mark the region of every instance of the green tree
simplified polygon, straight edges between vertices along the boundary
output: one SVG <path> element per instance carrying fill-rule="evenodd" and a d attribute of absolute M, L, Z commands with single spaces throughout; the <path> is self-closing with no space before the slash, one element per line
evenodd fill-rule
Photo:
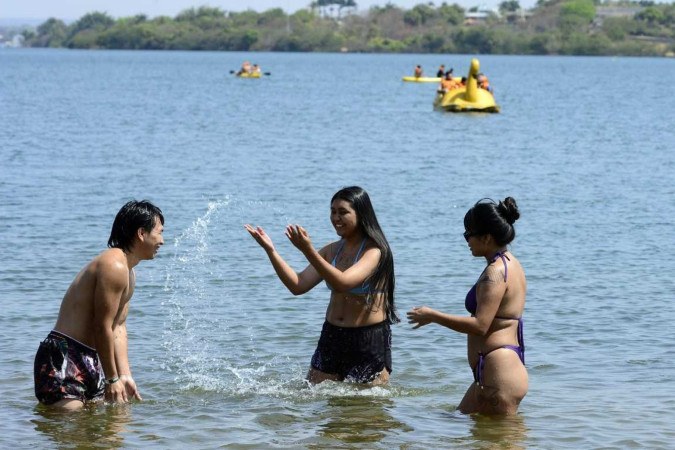
<path fill-rule="evenodd" d="M 327 16 L 326 10 L 333 11 L 336 6 L 339 13 L 337 15 L 339 19 L 342 14 L 342 10 L 345 8 L 355 8 L 358 6 L 354 0 L 314 0 L 310 5 L 311 8 L 314 9 L 318 8 L 322 16 Z"/>
<path fill-rule="evenodd" d="M 411 26 L 420 26 L 426 24 L 431 18 L 435 17 L 436 13 L 435 9 L 428 5 L 424 4 L 418 4 L 404 14 L 404 22 Z"/>
<path fill-rule="evenodd" d="M 430 53 L 439 53 L 445 45 L 445 37 L 442 35 L 434 33 L 425 33 L 422 37 L 422 51 Z"/>
<path fill-rule="evenodd" d="M 464 21 L 465 15 L 465 10 L 460 6 L 456 4 L 449 5 L 444 2 L 437 10 L 438 16 L 444 21 L 448 24 L 453 25 L 461 25 Z"/>
<path fill-rule="evenodd" d="M 466 53 L 489 54 L 494 50 L 496 43 L 491 29 L 487 27 L 474 27 L 470 28 L 462 28 L 455 34 L 454 39 L 456 45 L 459 51 Z"/>
<path fill-rule="evenodd" d="M 106 13 L 98 12 L 93 12 L 85 15 L 73 24 L 70 28 L 70 37 L 74 36 L 79 33 L 85 31 L 89 31 L 93 32 L 102 31 L 114 25 L 116 21 Z"/>
<path fill-rule="evenodd" d="M 290 16 L 293 23 L 294 22 L 305 23 L 305 24 L 310 22 L 315 19 L 313 18 L 315 17 L 310 11 L 304 10 L 299 10 Z"/>
<path fill-rule="evenodd" d="M 263 12 L 258 15 L 257 24 L 263 26 L 271 24 L 278 23 L 282 22 L 286 20 L 287 16 L 284 11 L 280 8 L 273 8 L 275 9 L 270 9 Z"/>
<path fill-rule="evenodd" d="M 68 30 L 64 22 L 55 18 L 50 18 L 37 28 L 37 34 L 35 37 L 35 45 L 41 47 L 59 47 L 63 46 L 67 38 Z"/>
<path fill-rule="evenodd" d="M 383 38 L 379 37 L 375 37 L 368 41 L 367 47 L 369 51 L 377 52 L 394 53 L 401 52 L 406 49 L 406 45 L 402 42 L 398 40 Z"/>
<path fill-rule="evenodd" d="M 135 25 L 138 24 L 145 23 L 147 20 L 147 16 L 144 14 L 139 14 L 137 15 L 132 17 L 129 21 L 130 23 Z"/>
<path fill-rule="evenodd" d="M 639 20 L 644 21 L 651 25 L 661 24 L 665 22 L 666 16 L 663 11 L 659 7 L 651 6 L 646 8 L 640 12 L 636 14 L 635 18 Z"/>
<path fill-rule="evenodd" d="M 259 37 L 259 33 L 255 30 L 243 30 L 235 32 L 231 35 L 228 42 L 230 50 L 241 51 L 247 51 L 258 41 Z"/>
<path fill-rule="evenodd" d="M 499 11 L 503 14 L 515 12 L 519 11 L 521 8 L 519 3 L 518 0 L 503 0 L 499 5 Z"/>
<path fill-rule="evenodd" d="M 600 55 L 607 54 L 611 46 L 611 42 L 606 36 L 599 34 L 589 36 L 584 33 L 573 32 L 563 42 L 561 49 L 561 53 L 569 55 Z"/>
<path fill-rule="evenodd" d="M 529 54 L 541 55 L 545 55 L 551 53 L 551 43 L 552 37 L 547 33 L 540 33 L 531 37 L 527 45 L 526 49 Z"/>
<path fill-rule="evenodd" d="M 574 31 L 585 30 L 590 24 L 595 17 L 596 11 L 593 0 L 569 0 L 561 4 L 560 10 L 559 25 L 564 34 Z"/>
<path fill-rule="evenodd" d="M 182 11 L 176 16 L 176 20 L 179 21 L 194 22 L 206 18 L 219 19 L 225 17 L 225 12 L 219 8 L 213 7 L 202 6 L 198 8 L 190 8 Z"/>
<path fill-rule="evenodd" d="M 96 43 L 99 47 L 111 49 L 146 49 L 145 42 L 148 36 L 146 31 L 143 27 L 137 26 L 133 23 L 120 21 L 114 26 L 99 34 Z"/>
<path fill-rule="evenodd" d="M 236 28 L 255 28 L 257 24 L 258 20 L 258 13 L 252 10 L 246 10 L 248 11 L 236 12 L 230 12 L 229 17 L 231 21 L 232 26 Z"/>
<path fill-rule="evenodd" d="M 608 17 L 603 21 L 602 28 L 603 31 L 608 38 L 613 41 L 621 41 L 631 34 L 634 28 L 632 19 L 625 17 Z"/>
<path fill-rule="evenodd" d="M 67 40 L 67 44 L 68 48 L 83 49 L 90 49 L 99 48 L 98 42 L 99 34 L 94 30 L 86 29 L 79 32 Z"/>

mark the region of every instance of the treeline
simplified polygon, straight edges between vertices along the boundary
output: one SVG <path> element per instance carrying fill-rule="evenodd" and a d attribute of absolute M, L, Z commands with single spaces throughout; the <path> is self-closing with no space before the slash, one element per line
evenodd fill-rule
<path fill-rule="evenodd" d="M 89 13 L 70 25 L 52 17 L 34 30 L 24 32 L 25 46 L 48 47 L 122 49 L 334 52 L 401 52 L 424 53 L 609 55 L 675 55 L 675 4 L 656 4 L 650 1 L 611 3 L 588 0 L 542 0 L 531 10 L 523 11 L 516 0 L 505 0 L 500 5 L 500 13 L 482 12 L 474 8 L 467 10 L 456 4 L 420 4 L 408 10 L 389 4 L 382 7 L 373 7 L 364 13 L 355 13 L 355 3 L 350 0 L 320 0 L 307 9 L 288 14 L 278 8 L 258 13 L 254 11 L 232 12 L 206 6 L 185 10 L 173 18 L 165 16 L 150 18 L 144 15 L 114 19 L 102 12 Z"/>

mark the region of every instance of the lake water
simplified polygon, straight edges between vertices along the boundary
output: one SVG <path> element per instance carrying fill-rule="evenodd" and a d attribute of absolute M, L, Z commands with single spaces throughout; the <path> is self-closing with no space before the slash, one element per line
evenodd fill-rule
<path fill-rule="evenodd" d="M 435 85 L 400 82 L 419 63 L 430 73 L 443 62 L 459 76 L 467 72 L 471 55 L 393 55 L 4 50 L 0 52 L 0 321 L 0 448 L 86 447 L 92 443 L 104 448 L 573 448 L 672 448 L 675 437 L 675 351 L 671 342 L 674 319 L 675 171 L 675 59 L 485 56 L 479 57 L 503 112 L 495 115 L 457 115 L 432 111 Z M 395 256 L 399 315 L 423 303 L 454 314 L 465 314 L 463 299 L 485 263 L 472 257 L 462 237 L 464 212 L 479 198 L 514 196 L 522 212 L 512 249 L 527 271 L 529 290 L 524 318 L 530 389 L 515 418 L 497 419 L 460 415 L 454 410 L 473 378 L 466 361 L 466 336 L 433 325 L 414 331 L 405 322 L 393 327 L 393 372 L 390 386 L 371 388 L 329 382 L 312 388 L 303 382 L 323 321 L 329 293 L 323 286 L 294 299 L 275 276 L 264 253 L 242 228 L 246 222 L 265 226 L 283 256 L 298 270 L 306 263 L 282 233 L 287 222 L 304 224 L 318 247 L 336 238 L 329 220 L 329 199 L 340 187 L 358 183 L 368 191 Z M 54 324 L 62 296 L 78 270 L 105 247 L 115 212 L 130 198 L 148 198 L 163 209 L 166 219 L 165 244 L 156 260 L 140 263 L 128 322 L 132 370 L 145 401 L 120 407 L 98 406 L 65 417 L 38 407 L 33 393 L 32 368 L 36 348 Z M 272 74 L 259 80 L 238 79 L 229 74 L 247 58 Z"/>

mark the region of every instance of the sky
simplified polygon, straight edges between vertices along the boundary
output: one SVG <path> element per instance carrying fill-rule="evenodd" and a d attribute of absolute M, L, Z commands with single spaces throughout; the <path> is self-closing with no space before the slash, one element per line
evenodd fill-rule
<path fill-rule="evenodd" d="M 207 6 L 220 8 L 226 11 L 240 11 L 251 9 L 259 12 L 279 7 L 290 13 L 307 7 L 312 0 L 0 0 L 0 21 L 14 19 L 44 20 L 51 17 L 55 17 L 64 20 L 75 20 L 90 12 L 98 11 L 105 12 L 114 18 L 124 17 L 142 14 L 152 17 L 163 15 L 174 17 L 180 12 L 191 7 Z M 355 0 L 359 10 L 366 10 L 372 6 L 383 6 L 388 2 L 407 10 L 420 3 L 428 3 L 429 0 Z M 449 4 L 456 3 L 466 8 L 477 6 L 488 8 L 495 8 L 503 0 L 432 0 L 435 5 L 440 5 L 444 1 Z M 535 4 L 537 0 L 520 0 L 521 7 L 528 8 Z"/>

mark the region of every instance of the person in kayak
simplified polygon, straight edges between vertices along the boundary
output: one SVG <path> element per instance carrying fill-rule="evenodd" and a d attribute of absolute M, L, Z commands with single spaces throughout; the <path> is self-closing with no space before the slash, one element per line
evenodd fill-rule
<path fill-rule="evenodd" d="M 247 73 L 245 74 L 250 74 L 252 70 L 252 67 L 250 62 L 248 61 L 244 61 L 240 69 L 237 73 L 237 75 L 241 75 Z"/>

